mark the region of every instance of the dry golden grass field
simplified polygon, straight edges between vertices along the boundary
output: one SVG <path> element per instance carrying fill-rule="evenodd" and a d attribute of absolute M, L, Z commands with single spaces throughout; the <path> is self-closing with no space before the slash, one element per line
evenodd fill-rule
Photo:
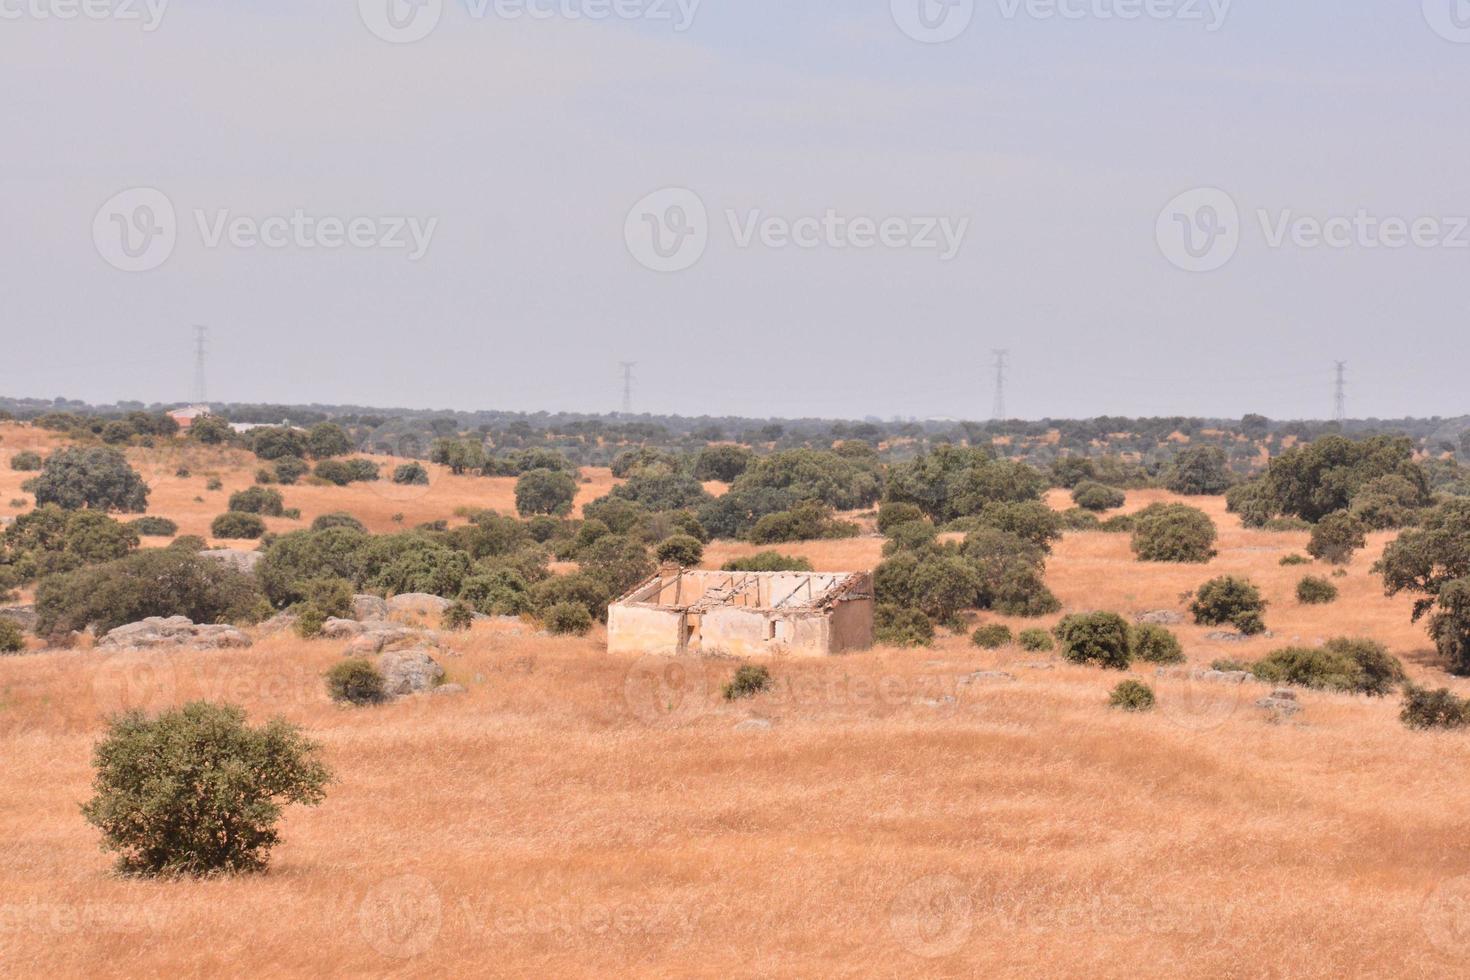
<path fill-rule="evenodd" d="M 1302 692 L 1303 714 L 1275 725 L 1252 703 L 1269 689 L 1152 677 L 1160 707 L 1148 716 L 1110 711 L 1106 695 L 1120 675 L 1017 650 L 983 651 L 948 635 L 932 649 L 773 663 L 775 690 L 732 706 L 718 696 L 732 662 L 660 663 L 608 656 L 601 633 L 570 641 L 495 622 L 454 637 L 445 669 L 466 694 L 415 698 L 375 709 L 339 709 L 325 695 L 320 674 L 341 656 L 341 643 L 275 635 L 244 651 L 106 655 L 83 648 L 0 658 L 0 972 L 13 976 L 429 976 L 1456 977 L 1470 973 L 1470 735 L 1411 733 L 1398 722 L 1398 701 Z M 255 721 L 280 713 L 319 740 L 336 778 L 320 808 L 290 810 L 268 874 L 225 880 L 120 880 L 77 808 L 89 795 L 90 753 L 109 713 L 127 705 L 153 709 L 203 697 L 240 703 Z M 1193 664 L 1260 655 L 1283 643 L 1362 633 L 1388 643 L 1416 680 L 1468 690 L 1440 670 L 1405 598 L 1387 600 L 1369 568 L 1389 535 L 1376 536 L 1350 567 L 1336 605 L 1302 608 L 1292 593 L 1305 568 L 1278 566 L 1307 536 L 1245 531 L 1216 498 L 1201 501 L 1221 528 L 1220 556 L 1207 567 L 1137 564 L 1123 535 L 1069 534 L 1049 561 L 1048 582 L 1068 609 L 1182 610 L 1181 595 L 1220 572 L 1246 572 L 1267 592 L 1274 637 L 1228 647 L 1191 625 L 1177 628 Z M 283 488 L 304 524 L 318 513 L 346 509 L 380 532 L 452 515 L 459 506 L 510 508 L 512 481 L 450 477 L 437 470 L 430 488 Z M 199 455 L 185 480 L 169 455 L 129 451 L 155 488 L 152 510 L 199 534 L 255 470 L 247 456 Z M 784 546 L 824 569 L 868 569 L 878 563 L 881 539 Z M 45 437 L 31 430 L 0 425 L 0 459 Z M 17 497 L 22 476 L 0 465 L 0 505 Z M 1014 679 L 961 684 L 976 670 L 1007 671 Z M 605 493 L 612 477 L 595 472 L 583 500 Z M 754 548 L 711 546 L 708 565 Z M 734 731 L 748 717 L 769 720 L 768 731 Z M 1169 495 L 1130 493 L 1131 509 Z"/>

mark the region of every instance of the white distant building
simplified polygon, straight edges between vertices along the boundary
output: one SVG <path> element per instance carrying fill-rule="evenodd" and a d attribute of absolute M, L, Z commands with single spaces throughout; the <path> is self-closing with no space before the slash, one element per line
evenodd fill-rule
<path fill-rule="evenodd" d="M 171 410 L 167 413 L 179 426 L 181 430 L 188 430 L 199 417 L 212 414 L 210 405 L 197 404 Z"/>

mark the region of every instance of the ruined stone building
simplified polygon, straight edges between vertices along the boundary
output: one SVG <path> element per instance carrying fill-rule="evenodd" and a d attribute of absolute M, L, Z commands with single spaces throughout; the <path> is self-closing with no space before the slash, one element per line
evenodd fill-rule
<path fill-rule="evenodd" d="M 764 654 L 827 655 L 868 649 L 873 643 L 874 599 L 869 573 L 725 572 L 680 569 L 668 566 L 610 606 L 608 624 L 609 649 L 614 652 L 676 654 L 697 652 L 720 653 L 740 657 Z"/>

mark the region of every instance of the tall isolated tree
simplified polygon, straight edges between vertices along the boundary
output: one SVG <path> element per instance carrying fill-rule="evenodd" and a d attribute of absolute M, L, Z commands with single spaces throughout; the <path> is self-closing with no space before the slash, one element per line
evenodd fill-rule
<path fill-rule="evenodd" d="M 63 448 L 48 458 L 32 484 L 37 507 L 52 503 L 69 510 L 85 509 L 139 513 L 146 512 L 149 488 L 119 450 L 108 448 Z"/>

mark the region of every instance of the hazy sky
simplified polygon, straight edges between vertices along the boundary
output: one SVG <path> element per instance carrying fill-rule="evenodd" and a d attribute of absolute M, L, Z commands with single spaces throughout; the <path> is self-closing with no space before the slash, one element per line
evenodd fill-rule
<path fill-rule="evenodd" d="M 1351 415 L 1462 414 L 1470 328 L 1470 194 L 1470 2 L 1460 0 L 1094 0 L 658 0 L 441 0 L 251 0 L 150 0 L 0 0 L 3 231 L 0 235 L 0 394 L 155 401 L 190 397 L 192 325 L 211 327 L 210 393 L 215 399 L 605 412 L 620 407 L 620 360 L 638 361 L 635 409 L 690 414 L 990 417 L 992 347 L 1011 349 L 1009 410 L 1013 417 L 1176 414 L 1326 417 L 1332 409 L 1332 361 L 1349 361 Z M 1356 219 L 1326 228 L 1328 247 L 1301 220 Z"/>

